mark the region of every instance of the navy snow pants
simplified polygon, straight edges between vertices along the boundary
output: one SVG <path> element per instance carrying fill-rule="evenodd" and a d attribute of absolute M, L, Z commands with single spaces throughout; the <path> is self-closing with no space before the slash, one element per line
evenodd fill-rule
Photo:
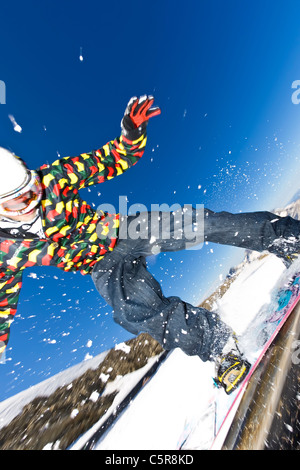
<path fill-rule="evenodd" d="M 115 321 L 134 334 L 146 331 L 161 344 L 165 350 L 170 350 L 179 347 L 188 355 L 198 355 L 203 361 L 211 360 L 221 353 L 223 347 L 231 333 L 231 329 L 221 321 L 217 314 L 200 307 L 195 307 L 175 296 L 165 298 L 159 284 L 146 268 L 146 257 L 161 252 L 177 251 L 192 247 L 204 241 L 235 246 L 258 251 L 267 250 L 281 256 L 289 249 L 294 250 L 295 242 L 300 233 L 300 222 L 288 217 L 280 217 L 268 212 L 232 214 L 225 212 L 215 213 L 207 209 L 196 209 L 190 206 L 185 206 L 174 212 L 146 212 L 133 216 L 121 217 L 118 243 L 113 251 L 108 253 L 93 267 L 92 278 L 97 290 L 112 308 Z"/>

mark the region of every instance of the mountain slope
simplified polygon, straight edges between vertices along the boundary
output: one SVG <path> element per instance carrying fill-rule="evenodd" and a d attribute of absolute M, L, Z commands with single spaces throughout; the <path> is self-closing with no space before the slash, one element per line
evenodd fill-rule
<path fill-rule="evenodd" d="M 3 402 L 0 407 L 0 422 L 2 426 L 0 436 L 0 449 L 24 450 L 29 449 L 35 450 L 49 448 L 65 449 L 83 433 L 92 427 L 112 406 L 117 404 L 124 397 L 120 392 L 123 388 L 123 394 L 128 392 L 125 377 L 130 381 L 130 387 L 134 385 L 152 364 L 152 359 L 162 352 L 160 345 L 147 335 L 142 334 L 138 337 L 116 346 L 115 348 L 92 359 L 59 374 L 46 381 Z"/>

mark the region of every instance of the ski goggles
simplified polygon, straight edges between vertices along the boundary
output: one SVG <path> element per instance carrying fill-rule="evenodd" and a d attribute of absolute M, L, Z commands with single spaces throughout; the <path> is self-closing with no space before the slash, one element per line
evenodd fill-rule
<path fill-rule="evenodd" d="M 30 171 L 29 176 L 29 181 L 22 189 L 18 189 L 18 191 L 0 200 L 0 214 L 7 216 L 16 216 L 26 214 L 32 211 L 39 203 L 41 199 L 42 195 L 42 189 L 40 181 L 38 176 L 35 171 Z"/>

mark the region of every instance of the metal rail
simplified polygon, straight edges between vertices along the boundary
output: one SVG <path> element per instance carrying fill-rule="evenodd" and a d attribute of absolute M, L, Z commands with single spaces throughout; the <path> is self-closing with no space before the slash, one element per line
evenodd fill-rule
<path fill-rule="evenodd" d="M 299 403 L 300 385 L 300 365 L 292 362 L 294 350 L 293 346 L 300 337 L 300 305 L 298 305 L 284 325 L 269 349 L 264 359 L 252 377 L 244 395 L 236 415 L 223 446 L 222 450 L 261 450 L 270 448 L 274 450 L 286 448 L 300 448 L 299 437 L 299 424 L 300 409 Z M 293 425 L 279 419 L 283 413 L 293 419 Z M 292 418 L 289 408 L 292 402 L 294 413 Z M 287 439 L 286 434 L 290 434 Z"/>

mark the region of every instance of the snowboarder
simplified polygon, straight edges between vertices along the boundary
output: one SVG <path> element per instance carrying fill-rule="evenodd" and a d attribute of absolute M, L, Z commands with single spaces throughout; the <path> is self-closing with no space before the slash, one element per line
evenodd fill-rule
<path fill-rule="evenodd" d="M 199 243 L 198 236 L 191 242 L 190 233 L 202 216 L 203 222 L 203 240 L 261 251 L 268 250 L 284 258 L 299 248 L 300 222 L 287 217 L 281 218 L 267 212 L 243 214 L 215 213 L 207 209 L 201 213 L 192 207 L 185 207 L 175 212 L 148 212 L 134 216 L 129 216 L 96 211 L 80 198 L 78 192 L 82 188 L 108 180 L 122 173 L 135 164 L 142 157 L 146 143 L 146 130 L 149 119 L 160 114 L 160 108 L 153 107 L 154 99 L 150 95 L 130 99 L 121 123 L 122 132 L 119 138 L 109 142 L 100 149 L 74 157 L 61 158 L 50 165 L 44 165 L 35 171 L 29 170 L 24 162 L 7 149 L 0 148 L 0 354 L 4 352 L 8 342 L 11 324 L 16 313 L 19 294 L 22 284 L 22 274 L 25 268 L 35 266 L 56 266 L 65 271 L 79 271 L 85 275 L 90 274 L 99 293 L 113 308 L 115 321 L 132 333 L 147 332 L 167 350 L 179 347 L 188 355 L 197 355 L 204 361 L 216 361 L 219 366 L 217 381 L 229 393 L 242 381 L 247 372 L 249 365 L 238 349 L 231 328 L 223 323 L 217 314 L 189 304 L 176 297 L 165 298 L 160 286 L 146 268 L 146 257 L 158 252 L 182 250 L 187 244 Z M 168 234 L 162 233 L 166 225 L 169 229 Z M 169 222 L 164 226 L 166 217 Z"/>

